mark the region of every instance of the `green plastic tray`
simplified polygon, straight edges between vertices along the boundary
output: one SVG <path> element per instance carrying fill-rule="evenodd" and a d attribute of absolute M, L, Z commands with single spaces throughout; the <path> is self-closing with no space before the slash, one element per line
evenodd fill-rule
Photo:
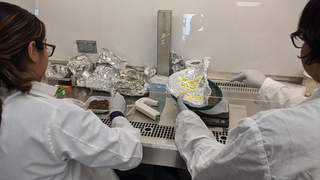
<path fill-rule="evenodd" d="M 201 110 L 199 111 L 207 110 L 211 109 L 221 102 L 223 95 L 223 94 L 220 88 L 213 82 L 208 79 L 209 86 L 212 88 L 215 88 L 216 92 L 216 97 L 220 97 L 218 98 L 219 100 L 217 103 L 210 105 L 205 106 L 200 108 L 201 107 L 193 107 L 187 104 L 184 104 L 191 110 Z M 172 95 L 173 99 L 175 99 L 177 102 L 177 98 L 173 96 Z"/>

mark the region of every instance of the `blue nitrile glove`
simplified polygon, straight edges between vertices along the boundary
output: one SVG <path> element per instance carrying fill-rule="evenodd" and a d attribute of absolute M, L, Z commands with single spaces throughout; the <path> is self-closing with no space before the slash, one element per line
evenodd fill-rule
<path fill-rule="evenodd" d="M 179 113 L 183 111 L 184 110 L 188 110 L 187 106 L 184 104 L 183 99 L 184 95 L 185 94 L 181 93 L 178 95 L 177 102 L 177 106 Z"/>
<path fill-rule="evenodd" d="M 262 73 L 260 71 L 248 69 L 249 70 L 244 70 L 239 74 L 231 79 L 230 82 L 236 81 L 243 82 L 246 86 L 254 88 L 260 88 L 263 83 L 266 79 L 267 77 Z"/>
<path fill-rule="evenodd" d="M 125 100 L 123 96 L 117 92 L 118 93 L 111 93 L 111 98 L 109 102 L 109 108 L 110 120 L 112 120 L 116 117 L 119 116 L 123 116 L 124 118 L 124 114 L 123 114 L 125 110 L 126 104 Z"/>

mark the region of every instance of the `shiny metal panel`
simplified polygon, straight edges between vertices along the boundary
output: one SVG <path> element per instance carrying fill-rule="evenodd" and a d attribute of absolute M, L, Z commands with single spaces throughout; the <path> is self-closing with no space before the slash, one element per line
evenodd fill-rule
<path fill-rule="evenodd" d="M 156 148 L 149 147 L 143 146 L 143 156 L 142 163 L 154 165 L 168 166 L 169 167 L 182 168 L 186 169 L 187 167 L 185 162 L 182 158 L 177 150 L 164 149 Z"/>

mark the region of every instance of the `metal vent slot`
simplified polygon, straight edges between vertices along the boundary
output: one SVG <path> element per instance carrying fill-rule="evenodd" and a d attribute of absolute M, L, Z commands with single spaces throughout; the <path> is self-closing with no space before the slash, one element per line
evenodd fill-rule
<path fill-rule="evenodd" d="M 109 127 L 111 127 L 111 121 L 108 119 L 101 119 L 101 121 Z"/>
<path fill-rule="evenodd" d="M 258 93 L 259 89 L 257 88 L 251 88 L 247 86 L 243 83 L 235 82 L 221 82 L 212 80 L 212 82 L 213 82 L 218 85 L 221 90 L 224 91 L 232 91 L 239 92 L 254 93 Z"/>
<path fill-rule="evenodd" d="M 141 136 L 147 137 L 162 138 L 167 139 L 174 140 L 175 134 L 175 129 L 173 126 L 157 125 L 159 124 L 141 122 L 137 122 L 129 121 L 132 125 L 135 129 L 136 128 L 140 129 Z M 222 131 L 212 131 L 212 132 L 216 138 L 217 141 L 223 144 L 225 144 L 227 138 L 228 132 L 229 131 L 224 130 Z M 102 122 L 108 126 L 111 127 L 111 121 L 108 119 L 101 119 Z"/>

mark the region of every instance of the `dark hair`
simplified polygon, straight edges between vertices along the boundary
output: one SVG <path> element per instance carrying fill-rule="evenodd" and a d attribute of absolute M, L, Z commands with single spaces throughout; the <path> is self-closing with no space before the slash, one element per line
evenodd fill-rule
<path fill-rule="evenodd" d="M 310 49 L 310 53 L 307 55 L 303 57 L 298 57 L 301 58 L 308 58 L 306 62 L 306 64 L 320 63 L 320 1 L 318 0 L 310 0 L 305 7 L 302 12 L 298 25 L 298 30 L 292 35 L 300 37 L 305 43 L 309 45 Z"/>
<path fill-rule="evenodd" d="M 0 80 L 6 87 L 9 92 L 16 89 L 21 91 L 23 93 L 29 93 L 32 86 L 33 79 L 25 76 L 24 73 L 28 71 L 26 64 L 28 56 L 28 46 L 31 41 L 35 41 L 38 49 L 42 51 L 44 47 L 42 42 L 45 37 L 45 27 L 44 23 L 39 20 L 36 16 L 30 13 L 26 10 L 16 5 L 4 2 L 0 2 Z M 0 122 L 1 124 L 2 105 L 2 101 L 0 98 Z"/>

